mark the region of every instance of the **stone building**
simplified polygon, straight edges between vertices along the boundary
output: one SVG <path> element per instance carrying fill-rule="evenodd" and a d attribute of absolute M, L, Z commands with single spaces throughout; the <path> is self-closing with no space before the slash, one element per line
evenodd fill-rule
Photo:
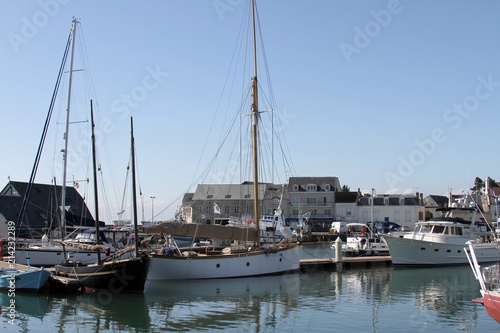
<path fill-rule="evenodd" d="M 194 193 L 187 193 L 184 197 L 182 207 L 183 217 L 186 223 L 216 224 L 227 224 L 230 219 L 247 221 L 253 218 L 253 203 L 254 199 L 253 188 L 253 183 L 249 182 L 245 182 L 241 184 L 198 184 Z M 272 214 L 279 205 L 283 195 L 281 206 L 286 217 L 288 204 L 287 191 L 287 185 L 277 185 L 266 183 L 260 183 L 258 186 L 259 208 L 259 215 L 266 214 Z"/>

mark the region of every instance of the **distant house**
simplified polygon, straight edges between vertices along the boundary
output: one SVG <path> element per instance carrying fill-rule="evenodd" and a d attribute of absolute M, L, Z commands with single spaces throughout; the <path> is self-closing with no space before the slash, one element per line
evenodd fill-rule
<path fill-rule="evenodd" d="M 366 195 L 358 199 L 358 213 L 359 221 L 365 223 L 369 221 L 388 221 L 397 223 L 403 226 L 407 226 L 413 228 L 415 222 L 424 220 L 425 216 L 425 209 L 423 201 L 423 195 L 417 192 L 416 194 L 383 194 L 372 196 Z"/>
<path fill-rule="evenodd" d="M 198 184 L 194 193 L 186 193 L 183 199 L 182 210 L 183 219 L 188 223 L 215 224 L 226 224 L 235 217 L 245 220 L 253 217 L 253 200 L 254 198 L 252 182 L 244 182 L 241 184 Z M 277 185 L 266 183 L 259 183 L 258 188 L 259 206 L 260 214 L 272 214 L 279 205 L 283 193 L 283 201 L 282 206 L 285 211 L 287 206 L 286 189 L 286 185 Z"/>
<path fill-rule="evenodd" d="M 39 238 L 48 230 L 53 230 L 60 227 L 60 202 L 62 186 L 39 184 L 34 184 L 29 201 L 25 217 L 17 230 L 17 237 L 28 237 Z M 7 229 L 7 225 L 9 221 L 17 222 L 24 196 L 28 187 L 28 183 L 13 181 L 9 181 L 0 193 L 0 236 L 5 236 Z M 72 187 L 66 187 L 66 198 L 65 209 L 66 225 L 68 228 L 80 226 L 87 227 L 95 227 L 95 222 L 83 199 L 76 189 Z"/>

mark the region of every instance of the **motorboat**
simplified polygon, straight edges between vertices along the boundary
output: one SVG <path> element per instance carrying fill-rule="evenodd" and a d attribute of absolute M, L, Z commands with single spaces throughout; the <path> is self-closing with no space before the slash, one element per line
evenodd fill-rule
<path fill-rule="evenodd" d="M 373 231 L 366 223 L 346 223 L 340 230 L 344 230 L 345 228 L 346 241 L 342 243 L 342 252 L 344 256 L 380 255 L 389 255 L 389 249 L 383 240 L 377 235 Z M 335 250 L 335 241 L 331 241 L 331 248 Z"/>
<path fill-rule="evenodd" d="M 470 241 L 477 243 L 476 260 L 481 263 L 497 261 L 500 257 L 499 242 L 493 229 L 486 221 L 476 220 L 477 212 L 475 208 L 469 207 L 450 206 L 437 210 L 444 212 L 444 217 L 435 217 L 427 221 L 416 222 L 414 232 L 409 232 L 383 235 L 381 236 L 387 244 L 393 264 L 397 266 L 430 266 L 453 265 L 464 265 L 469 263 L 463 247 Z M 470 220 L 462 217 L 472 215 Z"/>

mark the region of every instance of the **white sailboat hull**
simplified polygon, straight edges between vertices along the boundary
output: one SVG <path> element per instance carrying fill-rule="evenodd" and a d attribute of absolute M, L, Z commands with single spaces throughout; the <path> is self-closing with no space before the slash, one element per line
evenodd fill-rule
<path fill-rule="evenodd" d="M 16 248 L 15 257 L 16 263 L 25 265 L 29 265 L 27 258 L 29 258 L 29 264 L 38 267 L 51 267 L 60 264 L 68 258 L 65 259 L 63 247 L 59 244 L 43 244 L 45 245 L 36 246 L 22 247 Z M 91 264 L 97 262 L 97 252 L 94 250 L 86 250 L 74 247 L 66 246 L 66 256 L 70 258 L 73 261 L 77 261 L 83 264 Z M 132 257 L 132 252 L 124 253 L 120 258 L 125 259 Z M 101 260 L 107 257 L 106 253 L 101 252 Z M 114 249 L 111 249 L 110 255 L 114 255 Z"/>
<path fill-rule="evenodd" d="M 200 255 L 191 257 L 177 256 L 155 255 L 152 256 L 148 280 L 174 280 L 227 278 L 257 276 L 262 275 L 276 274 L 296 270 L 300 268 L 300 247 L 293 245 L 287 245 L 283 247 L 266 251 L 258 251 L 234 254 Z"/>
<path fill-rule="evenodd" d="M 389 248 L 391 259 L 394 265 L 399 265 L 416 266 L 420 265 L 424 266 L 443 265 L 462 265 L 469 264 L 464 248 L 468 239 L 459 238 L 457 242 L 453 242 L 452 238 L 448 238 L 443 242 L 439 242 L 436 238 L 432 241 L 411 238 L 397 237 L 384 235 L 383 238 Z M 497 262 L 500 258 L 500 249 L 498 243 L 492 242 L 490 243 L 476 244 L 477 254 L 477 260 L 482 263 L 489 262 Z"/>
<path fill-rule="evenodd" d="M 31 266 L 44 267 L 51 267 L 61 263 L 65 260 L 63 248 L 57 245 L 55 246 L 28 248 L 16 249 L 15 257 L 16 263 L 26 265 L 28 265 L 27 258 L 30 258 L 29 262 Z M 66 248 L 67 253 L 71 252 L 72 260 L 79 261 L 85 264 L 95 263 L 97 260 L 97 253 L 94 251 L 87 251 L 79 249 L 70 249 Z M 100 257 L 104 258 L 105 257 L 102 253 Z"/>

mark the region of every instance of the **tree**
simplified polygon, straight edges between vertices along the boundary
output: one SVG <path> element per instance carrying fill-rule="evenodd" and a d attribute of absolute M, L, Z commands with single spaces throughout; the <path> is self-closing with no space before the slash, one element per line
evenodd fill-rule
<path fill-rule="evenodd" d="M 480 192 L 482 188 L 486 187 L 484 182 L 481 178 L 477 177 L 476 177 L 474 181 L 474 185 L 471 189 L 471 191 L 476 192 Z"/>
<path fill-rule="evenodd" d="M 350 192 L 350 190 L 349 186 L 345 185 L 344 184 L 341 188 L 341 192 Z"/>
<path fill-rule="evenodd" d="M 498 187 L 498 185 L 496 182 L 496 181 L 489 177 L 487 177 L 486 181 L 483 181 L 481 178 L 477 177 L 476 177 L 474 181 L 474 185 L 471 189 L 471 191 L 476 192 L 482 192 L 483 189 L 485 189 L 487 183 L 489 188 L 494 187 Z"/>

